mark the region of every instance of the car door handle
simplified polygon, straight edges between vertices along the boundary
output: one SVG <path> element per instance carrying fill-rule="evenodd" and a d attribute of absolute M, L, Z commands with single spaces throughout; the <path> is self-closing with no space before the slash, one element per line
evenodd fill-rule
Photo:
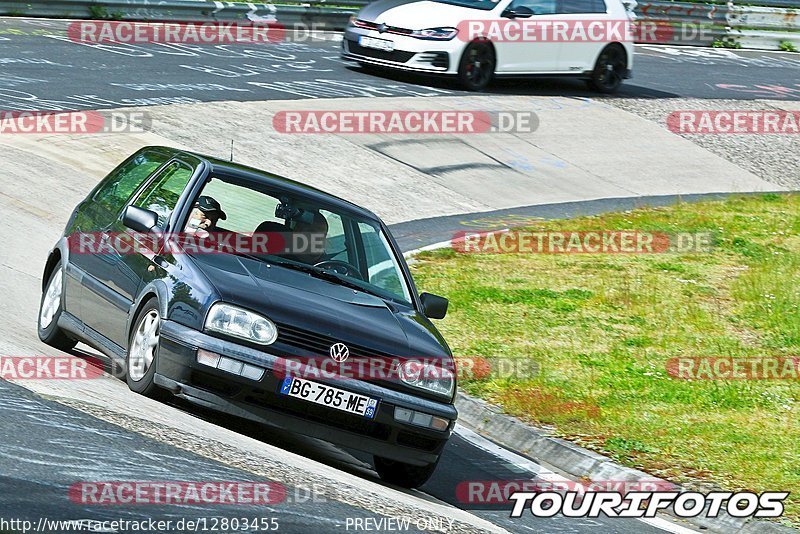
<path fill-rule="evenodd" d="M 119 252 L 114 246 L 112 238 L 107 232 L 104 231 L 100 233 L 100 242 L 99 251 L 101 252 L 98 256 L 101 261 L 112 264 L 117 261 L 116 257 L 119 256 Z"/>

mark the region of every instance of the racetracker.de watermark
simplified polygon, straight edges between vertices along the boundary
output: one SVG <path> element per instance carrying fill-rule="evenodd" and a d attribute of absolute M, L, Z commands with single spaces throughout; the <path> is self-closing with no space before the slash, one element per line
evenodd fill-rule
<path fill-rule="evenodd" d="M 229 232 L 208 232 L 201 229 L 194 232 L 180 233 L 143 233 L 130 231 L 110 233 L 87 232 L 71 234 L 67 239 L 70 252 L 76 254 L 101 255 L 128 255 L 162 253 L 176 255 L 184 254 L 205 255 L 230 254 L 268 255 L 284 254 L 295 255 L 319 255 L 325 252 L 326 235 L 319 233 L 285 232 L 271 232 L 244 234 Z"/>
<path fill-rule="evenodd" d="M 531 379 L 540 373 L 540 365 L 536 360 L 521 358 L 504 358 L 458 357 L 454 359 L 445 359 L 418 357 L 387 357 L 375 355 L 373 356 L 353 356 L 339 362 L 330 357 L 284 358 L 277 358 L 272 370 L 273 375 L 279 378 L 297 378 L 332 381 L 340 380 L 379 381 L 388 381 L 451 380 L 454 375 L 459 380 L 516 379 Z"/>
<path fill-rule="evenodd" d="M 459 232 L 452 237 L 451 246 L 456 252 L 466 254 L 497 254 L 510 253 L 533 254 L 653 254 L 676 253 L 705 253 L 713 250 L 714 236 L 710 233 L 674 233 L 639 231 L 599 230 L 597 231 L 561 231 L 555 232 L 543 231 Z"/>
<path fill-rule="evenodd" d="M 428 110 L 318 110 L 309 111 L 279 111 L 273 118 L 273 127 L 276 132 L 287 134 L 475 134 L 502 133 L 532 133 L 538 129 L 539 119 L 535 113 L 526 111 Z"/>
<path fill-rule="evenodd" d="M 800 134 L 800 111 L 766 110 L 755 111 L 737 110 L 684 110 L 672 112 L 667 119 L 668 129 L 674 133 L 681 134 L 759 134 L 796 135 Z"/>
<path fill-rule="evenodd" d="M 751 380 L 800 380 L 800 357 L 677 357 L 668 360 L 666 366 L 669 377 L 685 380 L 723 380 L 728 381 Z"/>
<path fill-rule="evenodd" d="M 521 43 L 532 42 L 545 43 L 549 42 L 574 44 L 583 42 L 602 43 L 620 42 L 655 43 L 667 43 L 678 44 L 682 42 L 689 44 L 705 39 L 713 40 L 712 28 L 708 25 L 700 25 L 685 23 L 676 24 L 668 21 L 634 21 L 626 19 L 615 20 L 599 19 L 569 20 L 530 18 L 524 19 L 518 18 L 503 20 L 464 20 L 457 27 L 457 38 L 465 42 L 486 39 L 496 43 Z"/>
<path fill-rule="evenodd" d="M 127 133 L 143 133 L 150 130 L 152 122 L 148 113 L 141 111 L 73 111 L 69 112 L 47 111 L 6 111 L 0 110 L 0 135 L 23 134 L 104 134 Z"/>
<path fill-rule="evenodd" d="M 630 481 L 622 480 L 599 480 L 587 482 L 574 481 L 560 478 L 551 480 L 543 479 L 503 480 L 467 480 L 460 482 L 456 487 L 456 497 L 460 503 L 472 505 L 504 505 L 511 502 L 510 496 L 517 492 L 539 493 L 544 492 L 574 492 L 580 495 L 592 492 L 616 492 L 623 495 L 633 492 L 646 491 L 670 491 L 678 488 L 675 484 L 659 479 Z"/>
<path fill-rule="evenodd" d="M 83 481 L 72 484 L 68 491 L 70 501 L 76 504 L 87 505 L 233 505 L 272 505 L 284 502 L 287 496 L 286 487 L 276 482 L 232 482 L 210 481 L 195 482 L 179 481 L 113 481 L 93 482 Z"/>
<path fill-rule="evenodd" d="M 102 360 L 95 358 L 78 358 L 70 356 L 0 356 L 0 379 L 7 380 L 81 380 L 102 378 L 105 373 L 105 365 Z"/>
<path fill-rule="evenodd" d="M 69 24 L 66 34 L 71 41 L 82 44 L 134 44 L 157 43 L 214 45 L 225 44 L 273 44 L 286 41 L 288 36 L 304 30 L 310 37 L 314 32 L 324 30 L 319 26 L 310 27 L 305 25 L 289 28 L 276 22 L 186 22 L 150 23 L 119 21 L 76 21 Z"/>

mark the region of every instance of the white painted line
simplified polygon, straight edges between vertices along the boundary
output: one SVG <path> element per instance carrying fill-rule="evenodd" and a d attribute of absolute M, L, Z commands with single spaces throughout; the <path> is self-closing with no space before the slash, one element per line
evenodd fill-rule
<path fill-rule="evenodd" d="M 437 243 L 409 251 L 404 253 L 404 258 L 408 259 L 420 253 L 439 249 L 449 247 L 452 241 L 442 241 L 444 242 Z"/>
<path fill-rule="evenodd" d="M 695 534 L 698 532 L 691 529 L 671 522 L 667 520 L 658 517 L 653 519 L 642 518 L 641 521 L 661 530 L 675 534 Z"/>
<path fill-rule="evenodd" d="M 750 48 L 733 49 L 721 48 L 714 48 L 706 46 L 690 45 L 683 45 L 647 43 L 635 43 L 635 47 L 644 49 L 655 48 L 674 49 L 683 50 L 695 49 L 699 51 L 703 51 L 722 56 L 731 53 L 735 54 L 743 52 L 748 53 L 764 53 L 782 55 L 789 57 L 796 57 L 797 52 L 787 52 L 779 50 L 766 50 Z"/>

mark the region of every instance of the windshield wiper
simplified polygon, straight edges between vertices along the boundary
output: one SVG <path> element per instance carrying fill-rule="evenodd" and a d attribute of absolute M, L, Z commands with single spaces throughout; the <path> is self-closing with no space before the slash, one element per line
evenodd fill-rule
<path fill-rule="evenodd" d="M 276 261 L 273 259 L 268 260 L 264 260 L 286 268 L 309 274 L 313 277 L 341 285 L 364 293 L 372 295 L 385 300 L 385 297 L 373 291 L 364 288 L 360 285 L 343 278 L 336 274 L 312 266 L 280 261 Z"/>

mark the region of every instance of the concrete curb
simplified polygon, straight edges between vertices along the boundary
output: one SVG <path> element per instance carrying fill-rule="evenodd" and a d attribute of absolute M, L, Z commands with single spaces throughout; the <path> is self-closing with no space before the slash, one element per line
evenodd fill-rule
<path fill-rule="evenodd" d="M 661 482 L 665 484 L 669 482 L 632 468 L 625 467 L 602 455 L 553 436 L 545 430 L 532 426 L 504 413 L 500 407 L 459 392 L 456 401 L 460 423 L 473 430 L 514 451 L 544 462 L 576 478 L 587 478 L 594 481 L 605 480 Z M 703 530 L 724 533 L 736 532 L 765 534 L 770 533 L 780 534 L 798 531 L 768 521 L 742 520 L 726 515 L 717 518 L 697 518 L 689 519 L 677 518 Z"/>

